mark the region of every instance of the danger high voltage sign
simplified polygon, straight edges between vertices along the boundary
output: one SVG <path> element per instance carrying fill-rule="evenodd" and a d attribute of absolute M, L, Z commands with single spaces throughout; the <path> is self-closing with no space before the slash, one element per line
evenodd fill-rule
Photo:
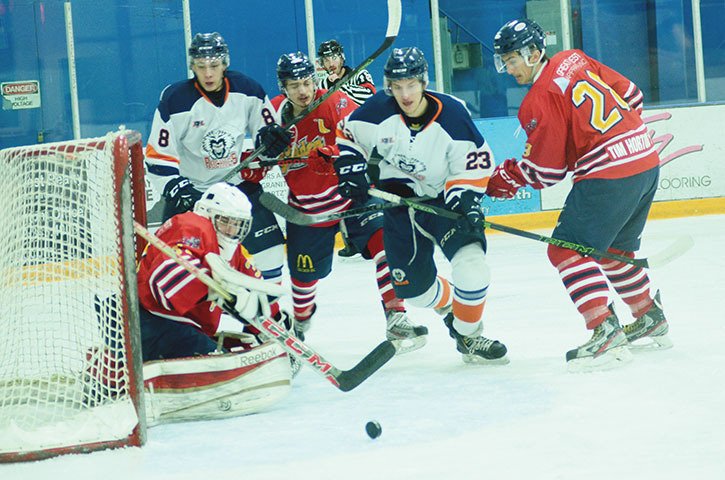
<path fill-rule="evenodd" d="M 3 100 L 3 110 L 9 110 L 39 108 L 41 105 L 39 81 L 35 80 L 25 80 L 27 81 L 4 82 L 0 84 L 0 90 Z"/>

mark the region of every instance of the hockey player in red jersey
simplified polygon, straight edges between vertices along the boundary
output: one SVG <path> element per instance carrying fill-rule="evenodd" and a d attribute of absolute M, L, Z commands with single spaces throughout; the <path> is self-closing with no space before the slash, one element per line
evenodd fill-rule
<path fill-rule="evenodd" d="M 341 212 L 350 208 L 352 201 L 341 196 L 338 190 L 338 178 L 332 162 L 337 152 L 335 141 L 337 123 L 357 106 L 346 94 L 338 91 L 334 93 L 319 107 L 294 126 L 292 144 L 281 157 L 307 157 L 297 163 L 287 163 L 280 166 L 289 189 L 288 204 L 307 213 Z M 299 337 L 303 337 L 316 310 L 315 301 L 317 282 L 331 273 L 335 235 L 339 229 L 338 220 L 314 226 L 301 226 L 287 222 L 287 259 L 291 277 L 295 324 Z M 390 282 L 390 276 L 382 239 L 382 220 L 379 211 L 347 219 L 349 239 L 365 257 L 375 262 L 377 283 L 387 320 L 387 338 L 395 343 L 399 354 L 424 346 L 427 328 L 410 324 L 402 300 L 396 297 Z M 282 94 L 272 99 L 273 111 L 265 116 L 285 126 L 326 91 L 316 88 L 314 66 L 302 52 L 281 55 L 277 65 L 277 77 Z M 255 218 L 250 241 L 266 243 L 265 247 L 255 246 L 255 251 L 260 252 L 266 264 L 274 264 L 268 258 L 277 258 L 278 267 L 276 271 L 263 271 L 267 280 L 280 278 L 284 259 L 282 246 L 276 244 L 264 232 L 274 229 L 274 218 L 265 223 L 258 220 L 257 212 L 265 208 L 255 203 Z M 244 170 L 242 178 L 259 181 L 264 173 L 260 170 Z M 255 192 L 250 192 L 250 198 L 256 198 Z"/>
<path fill-rule="evenodd" d="M 560 51 L 551 58 L 546 57 L 543 29 L 532 20 L 512 20 L 502 26 L 494 38 L 494 59 L 498 72 L 511 74 L 520 85 L 532 84 L 519 109 L 518 118 L 528 137 L 522 157 L 519 161 L 510 158 L 496 168 L 488 184 L 487 194 L 494 197 L 511 198 L 522 185 L 540 189 L 559 183 L 571 172 L 573 184 L 552 236 L 557 238 L 632 257 L 640 245 L 640 238 L 657 186 L 660 158 L 641 118 L 643 95 L 636 85 L 619 73 L 577 50 Z M 568 352 L 566 356 L 570 369 L 616 366 L 631 360 L 630 345 L 647 337 L 649 344 L 660 347 L 672 346 L 667 336 L 668 325 L 662 310 L 659 293 L 651 295 L 649 277 L 644 269 L 616 261 L 586 257 L 566 248 L 550 245 L 547 256 L 558 271 L 568 294 L 593 334 L 588 342 Z M 630 308 L 635 321 L 622 329 L 612 307 L 608 280 L 620 297 Z"/>
<path fill-rule="evenodd" d="M 142 353 L 144 361 L 204 355 L 215 351 L 216 343 L 212 337 L 225 333 L 258 341 L 259 331 L 223 312 L 215 303 L 221 301 L 206 285 L 159 250 L 149 246 L 144 253 L 138 267 L 138 291 L 141 308 Z M 162 241 L 174 247 L 182 257 L 200 269 L 208 271 L 236 297 L 236 310 L 246 320 L 261 314 L 268 314 L 289 327 L 290 321 L 285 313 L 280 311 L 277 303 L 268 304 L 267 296 L 263 291 L 246 288 L 240 285 L 239 276 L 261 278 L 260 274 L 245 257 L 238 243 L 251 229 L 251 206 L 245 195 L 235 187 L 222 182 L 211 186 L 196 204 L 193 211 L 176 215 L 164 223 L 156 234 Z M 212 267 L 220 261 L 209 261 L 210 255 L 219 257 L 233 267 L 233 271 Z"/>

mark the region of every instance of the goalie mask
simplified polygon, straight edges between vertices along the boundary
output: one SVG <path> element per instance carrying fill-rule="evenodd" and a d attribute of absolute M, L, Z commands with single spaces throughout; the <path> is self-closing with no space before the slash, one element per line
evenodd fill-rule
<path fill-rule="evenodd" d="M 217 183 L 208 188 L 196 203 L 193 212 L 210 219 L 220 239 L 220 246 L 231 241 L 237 243 L 242 241 L 250 231 L 252 224 L 252 207 L 245 194 L 235 187 L 226 183 Z"/>

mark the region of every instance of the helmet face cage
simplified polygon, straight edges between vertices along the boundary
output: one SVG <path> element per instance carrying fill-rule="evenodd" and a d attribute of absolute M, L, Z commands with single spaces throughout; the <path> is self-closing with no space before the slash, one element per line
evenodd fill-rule
<path fill-rule="evenodd" d="M 277 73 L 278 85 L 281 91 L 286 94 L 285 88 L 287 80 L 300 80 L 310 77 L 316 80 L 316 71 L 315 67 L 309 59 L 304 53 L 298 51 L 281 55 L 277 64 Z"/>
<path fill-rule="evenodd" d="M 542 28 L 534 21 L 527 19 L 519 19 L 508 22 L 498 30 L 494 38 L 494 63 L 496 68 L 499 73 L 505 72 L 506 66 L 502 56 L 508 53 L 517 52 L 523 57 L 527 66 L 531 67 L 537 64 L 530 61 L 531 55 L 537 50 L 542 52 L 540 59 L 543 59 L 545 52 L 545 36 Z"/>
<path fill-rule="evenodd" d="M 195 59 L 203 58 L 204 59 L 219 59 L 224 65 L 228 66 L 230 62 L 229 59 L 229 48 L 222 36 L 217 32 L 211 33 L 197 33 L 192 40 L 188 53 L 192 66 Z"/>
<path fill-rule="evenodd" d="M 252 223 L 251 205 L 245 194 L 235 187 L 225 183 L 218 183 L 213 185 L 206 191 L 195 205 L 194 212 L 211 220 L 217 234 L 226 239 L 239 242 L 244 239 L 251 229 Z M 229 230 L 234 226 L 238 227 L 236 231 Z"/>
<path fill-rule="evenodd" d="M 428 70 L 428 65 L 423 53 L 418 47 L 409 47 L 407 48 L 394 48 L 384 67 L 384 90 L 386 94 L 392 95 L 391 83 L 396 80 L 409 79 L 416 79 L 420 81 L 425 89 L 429 83 Z"/>

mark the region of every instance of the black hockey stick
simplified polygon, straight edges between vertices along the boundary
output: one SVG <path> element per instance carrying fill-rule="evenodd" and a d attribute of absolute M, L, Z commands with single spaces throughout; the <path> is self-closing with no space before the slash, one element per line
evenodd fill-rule
<path fill-rule="evenodd" d="M 291 223 L 306 226 L 357 216 L 394 207 L 398 207 L 401 205 L 390 203 L 378 203 L 354 208 L 344 211 L 328 213 L 312 214 L 308 214 L 296 209 L 280 199 L 275 195 L 264 191 L 260 196 L 260 203 L 271 211 L 281 216 Z"/>
<path fill-rule="evenodd" d="M 656 268 L 669 263 L 683 254 L 693 246 L 694 242 L 691 236 L 683 236 L 677 239 L 661 252 L 646 258 L 631 258 L 618 254 L 600 250 L 575 243 L 546 236 L 487 221 L 483 225 L 488 228 L 572 250 L 585 256 L 610 259 L 644 268 Z M 453 211 L 419 202 L 415 200 L 404 198 L 394 194 L 374 189 L 369 190 L 370 195 L 398 205 L 404 206 L 454 220 L 458 220 L 462 215 Z"/>
<path fill-rule="evenodd" d="M 326 92 L 313 102 L 299 115 L 290 122 L 284 126 L 285 130 L 289 131 L 298 123 L 313 111 L 351 79 L 358 74 L 374 61 L 377 57 L 391 46 L 395 40 L 398 34 L 400 26 L 402 13 L 401 0 L 387 0 L 388 16 L 388 22 L 385 39 L 377 50 L 376 50 L 360 64 L 354 69 L 347 73 Z M 232 170 L 224 176 L 223 181 L 228 181 L 246 167 L 261 154 L 264 147 L 260 146 L 253 151 L 250 155 Z"/>
<path fill-rule="evenodd" d="M 134 220 L 134 228 L 136 233 L 165 254 L 175 262 L 224 298 L 225 303 L 222 307 L 226 312 L 241 322 L 250 323 L 258 329 L 267 333 L 278 341 L 287 353 L 294 356 L 300 360 L 302 364 L 306 364 L 343 392 L 352 390 L 368 378 L 392 358 L 396 352 L 394 345 L 388 340 L 383 341 L 362 359 L 359 363 L 349 370 L 340 370 L 314 350 L 270 318 L 257 317 L 251 320 L 247 321 L 241 317 L 234 307 L 235 298 L 218 282 L 201 270 L 177 254 L 174 248 L 165 243 Z"/>

